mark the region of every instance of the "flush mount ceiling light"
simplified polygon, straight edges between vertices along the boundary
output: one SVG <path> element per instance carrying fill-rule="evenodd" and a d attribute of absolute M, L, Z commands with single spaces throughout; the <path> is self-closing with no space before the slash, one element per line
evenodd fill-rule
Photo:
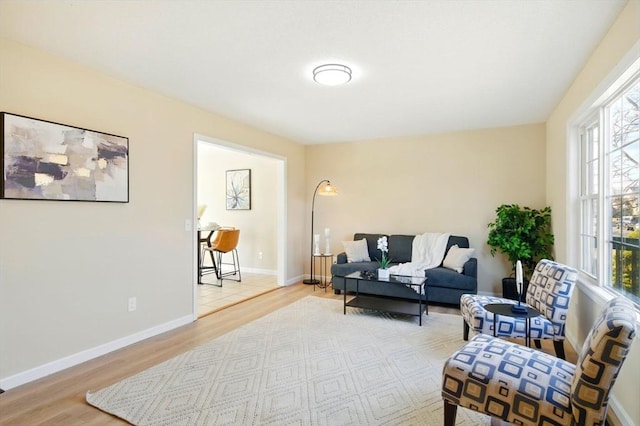
<path fill-rule="evenodd" d="M 327 64 L 316 67 L 313 71 L 313 75 L 314 81 L 320 84 L 332 86 L 344 84 L 350 81 L 352 73 L 351 69 L 347 66 L 339 64 Z"/>

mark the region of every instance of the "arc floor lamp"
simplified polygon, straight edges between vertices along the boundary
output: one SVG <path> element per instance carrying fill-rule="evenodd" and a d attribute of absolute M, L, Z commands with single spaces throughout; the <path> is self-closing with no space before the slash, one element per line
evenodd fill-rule
<path fill-rule="evenodd" d="M 333 196 L 337 195 L 337 190 L 335 186 L 333 186 L 329 180 L 324 179 L 319 182 L 314 191 L 312 201 L 311 224 L 311 237 L 310 266 L 311 270 L 310 277 L 311 278 L 303 280 L 303 284 L 319 284 L 319 280 L 315 279 L 314 256 L 314 221 L 315 199 L 317 194 L 324 196 Z"/>

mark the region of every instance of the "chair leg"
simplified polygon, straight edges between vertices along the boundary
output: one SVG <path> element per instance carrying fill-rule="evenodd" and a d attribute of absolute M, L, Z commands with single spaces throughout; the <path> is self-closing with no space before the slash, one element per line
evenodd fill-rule
<path fill-rule="evenodd" d="M 217 277 L 220 283 L 219 287 L 222 286 L 222 281 L 226 279 L 234 281 L 241 282 L 241 276 L 239 260 L 239 256 L 236 249 L 224 253 L 229 255 L 233 258 L 231 263 L 223 263 L 222 258 L 223 252 L 216 250 L 218 262 L 217 269 Z M 223 272 L 223 265 L 229 265 L 233 266 L 233 271 Z M 226 278 L 231 276 L 237 276 L 237 278 Z"/>
<path fill-rule="evenodd" d="M 219 266 L 219 267 L 216 272 L 216 276 L 219 280 L 221 279 L 222 269 L 222 253 L 218 251 L 216 252 L 217 256 L 217 263 Z"/>
<path fill-rule="evenodd" d="M 463 318 L 463 339 L 464 341 L 468 341 L 469 331 L 469 326 Z"/>
<path fill-rule="evenodd" d="M 216 285 L 214 286 L 222 287 L 222 281 L 220 278 L 220 267 L 216 266 L 216 262 L 215 259 L 212 259 L 214 265 L 213 269 L 218 283 L 214 284 L 212 283 L 209 285 Z M 220 260 L 221 262 L 221 257 L 219 252 L 217 252 L 218 254 L 218 265 L 221 265 Z M 214 253 L 212 251 L 211 254 L 212 258 L 214 257 Z"/>
<path fill-rule="evenodd" d="M 534 339 L 534 344 L 537 349 L 541 349 L 541 343 L 540 339 Z"/>
<path fill-rule="evenodd" d="M 239 258 L 238 254 L 237 249 L 235 249 L 233 250 L 234 260 L 234 268 L 237 272 L 238 276 L 238 282 L 241 282 L 241 274 L 240 269 Z"/>
<path fill-rule="evenodd" d="M 451 403 L 444 399 L 444 426 L 454 426 L 456 421 L 457 410 L 458 406 Z"/>
<path fill-rule="evenodd" d="M 559 341 L 554 340 L 553 342 L 555 351 L 556 352 L 556 356 L 561 359 L 566 360 L 565 355 L 563 343 L 564 342 L 563 340 L 559 340 Z"/>
<path fill-rule="evenodd" d="M 214 254 L 212 250 L 206 250 L 203 244 L 200 253 L 200 259 L 199 270 L 198 272 L 201 279 L 205 275 L 214 272 L 218 278 L 218 272 Z M 204 266 L 206 255 L 208 251 L 211 259 L 212 266 Z"/>
<path fill-rule="evenodd" d="M 212 250 L 208 250 L 209 253 L 211 258 L 212 263 L 215 264 L 215 262 L 214 255 Z"/>

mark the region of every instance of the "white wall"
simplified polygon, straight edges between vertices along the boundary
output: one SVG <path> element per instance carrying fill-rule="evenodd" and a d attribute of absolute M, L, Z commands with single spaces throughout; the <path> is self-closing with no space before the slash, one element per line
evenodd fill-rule
<path fill-rule="evenodd" d="M 198 204 L 206 204 L 207 208 L 201 221 L 202 225 L 213 221 L 223 226 L 232 226 L 240 229 L 240 238 L 238 246 L 238 253 L 243 271 L 276 274 L 277 264 L 277 203 L 276 190 L 277 186 L 278 160 L 264 156 L 228 149 L 206 142 L 198 142 L 198 169 L 197 200 Z M 226 170 L 251 169 L 251 210 L 227 210 L 225 202 Z M 262 260 L 258 254 L 262 252 Z"/>

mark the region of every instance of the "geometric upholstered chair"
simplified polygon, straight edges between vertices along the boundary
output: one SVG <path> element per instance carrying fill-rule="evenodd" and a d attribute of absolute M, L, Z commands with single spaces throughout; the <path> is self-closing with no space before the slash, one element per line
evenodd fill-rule
<path fill-rule="evenodd" d="M 458 406 L 473 410 L 514 424 L 529 425 L 604 425 L 606 417 L 610 392 L 630 349 L 636 333 L 636 315 L 634 305 L 625 297 L 619 297 L 609 302 L 596 321 L 585 341 L 575 365 L 559 358 L 525 346 L 484 334 L 477 335 L 447 360 L 443 369 L 442 392 L 444 403 L 444 426 L 454 426 Z"/>
<path fill-rule="evenodd" d="M 530 280 L 524 302 L 541 313 L 541 315 L 530 319 L 529 335 L 540 348 L 540 339 L 552 339 L 557 356 L 564 359 L 565 326 L 570 298 L 574 288 L 578 272 L 574 268 L 546 259 L 538 262 Z M 485 304 L 500 303 L 516 304 L 517 300 L 473 294 L 463 294 L 460 300 L 460 308 L 463 319 L 463 340 L 468 340 L 469 328 L 478 333 L 494 335 L 494 314 L 484 308 Z M 495 337 L 524 338 L 526 329 L 525 318 L 516 318 L 505 315 L 498 315 Z"/>

